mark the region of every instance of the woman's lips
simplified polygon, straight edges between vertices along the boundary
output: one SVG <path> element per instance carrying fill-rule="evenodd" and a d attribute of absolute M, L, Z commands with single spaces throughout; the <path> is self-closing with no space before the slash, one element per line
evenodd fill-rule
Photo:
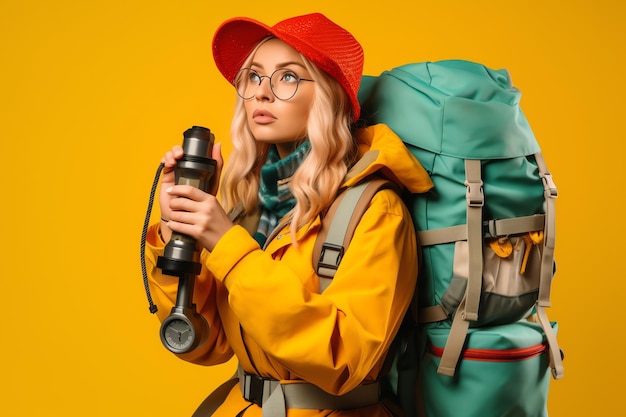
<path fill-rule="evenodd" d="M 274 122 L 276 118 L 272 113 L 266 110 L 255 110 L 253 113 L 252 117 L 255 123 L 262 124 L 266 124 Z"/>

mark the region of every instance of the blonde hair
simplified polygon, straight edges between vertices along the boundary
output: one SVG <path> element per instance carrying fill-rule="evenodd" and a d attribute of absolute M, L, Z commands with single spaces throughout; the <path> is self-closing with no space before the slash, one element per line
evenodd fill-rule
<path fill-rule="evenodd" d="M 306 127 L 306 137 L 310 142 L 310 152 L 294 174 L 290 182 L 290 189 L 296 201 L 294 209 L 290 212 L 294 242 L 296 230 L 312 220 L 331 204 L 349 168 L 355 161 L 358 156 L 358 148 L 351 129 L 351 105 L 347 94 L 336 80 L 302 56 L 305 65 L 315 82 L 316 88 Z M 231 127 L 231 135 L 233 150 L 225 167 L 221 191 L 222 202 L 227 210 L 240 208 L 248 215 L 257 209 L 260 170 L 265 162 L 270 145 L 256 142 L 247 124 L 243 100 L 238 98 Z M 254 49 L 242 67 L 249 66 L 256 51 L 264 42 L 272 38 L 267 38 Z"/>

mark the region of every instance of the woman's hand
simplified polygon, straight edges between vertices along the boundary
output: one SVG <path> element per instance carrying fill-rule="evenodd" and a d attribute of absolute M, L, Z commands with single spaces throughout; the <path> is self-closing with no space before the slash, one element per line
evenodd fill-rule
<path fill-rule="evenodd" d="M 167 226 L 173 231 L 185 234 L 194 238 L 205 248 L 211 252 L 219 240 L 233 225 L 225 211 L 214 196 L 189 185 L 175 185 L 166 190 L 173 197 L 170 201 L 171 216 Z"/>
<path fill-rule="evenodd" d="M 162 226 L 164 222 L 168 222 L 171 212 L 169 205 L 171 198 L 170 194 L 165 191 L 174 185 L 175 185 L 175 175 L 174 171 L 176 166 L 177 160 L 181 158 L 184 154 L 183 149 L 180 145 L 175 145 L 170 152 L 169 150 L 161 160 L 161 162 L 164 166 L 161 177 L 160 191 L 159 200 L 161 212 Z"/>
<path fill-rule="evenodd" d="M 217 161 L 216 170 L 211 180 L 208 193 L 189 185 L 175 185 L 175 177 L 174 172 L 176 161 L 183 156 L 183 148 L 177 145 L 173 147 L 171 151 L 167 152 L 161 161 L 165 165 L 162 172 L 160 196 L 159 198 L 161 210 L 161 231 L 164 242 L 170 241 L 172 231 L 188 235 L 196 239 L 201 245 L 209 250 L 213 249 L 217 242 L 233 225 L 228 216 L 214 196 L 217 192 L 223 164 L 223 159 L 221 153 L 221 144 L 217 143 L 213 148 L 212 158 Z"/>

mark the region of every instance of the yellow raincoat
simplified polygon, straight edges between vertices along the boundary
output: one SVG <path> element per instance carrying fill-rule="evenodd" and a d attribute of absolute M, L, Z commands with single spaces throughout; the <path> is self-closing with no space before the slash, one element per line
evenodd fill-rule
<path fill-rule="evenodd" d="M 284 384 L 309 382 L 334 395 L 341 395 L 364 383 L 376 380 L 394 336 L 411 301 L 417 277 L 416 236 L 407 209 L 394 191 L 384 190 L 375 195 L 358 226 L 331 285 L 320 295 L 318 278 L 312 266 L 312 253 L 320 223 L 319 217 L 297 232 L 300 245 L 293 247 L 289 227 L 285 227 L 263 250 L 242 226 L 235 226 L 220 239 L 213 252 L 203 251 L 201 261 L 204 267 L 195 282 L 194 303 L 210 325 L 209 340 L 195 351 L 179 355 L 181 359 L 204 365 L 224 363 L 235 354 L 244 371 L 279 380 Z M 353 185 L 365 176 L 377 172 L 414 192 L 425 192 L 433 186 L 429 176 L 396 135 L 384 124 L 361 129 L 357 136 L 363 158 L 357 165 L 359 173 L 346 181 L 345 186 Z M 166 317 L 174 304 L 178 278 L 161 274 L 156 265 L 157 257 L 163 254 L 163 242 L 158 238 L 158 224 L 151 227 L 147 239 L 146 257 L 151 288 L 161 321 Z M 389 416 L 389 410 L 379 403 L 370 407 L 348 410 L 289 409 L 286 416 Z M 214 415 L 232 417 L 251 404 L 242 397 L 239 387 L 235 386 L 226 400 Z M 253 404 L 245 413 L 246 417 L 261 416 L 261 408 Z"/>

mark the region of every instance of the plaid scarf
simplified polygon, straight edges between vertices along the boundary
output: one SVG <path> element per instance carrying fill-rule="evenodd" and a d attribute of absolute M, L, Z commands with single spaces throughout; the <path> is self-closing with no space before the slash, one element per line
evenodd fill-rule
<path fill-rule="evenodd" d="M 263 246 L 269 235 L 278 224 L 282 218 L 294 208 L 295 204 L 295 200 L 289 188 L 289 183 L 296 170 L 307 156 L 310 149 L 310 144 L 307 140 L 293 152 L 284 159 L 280 159 L 277 150 L 275 146 L 271 146 L 265 163 L 261 170 L 260 176 L 259 197 L 259 202 L 262 210 L 258 228 L 254 237 L 261 246 Z"/>

